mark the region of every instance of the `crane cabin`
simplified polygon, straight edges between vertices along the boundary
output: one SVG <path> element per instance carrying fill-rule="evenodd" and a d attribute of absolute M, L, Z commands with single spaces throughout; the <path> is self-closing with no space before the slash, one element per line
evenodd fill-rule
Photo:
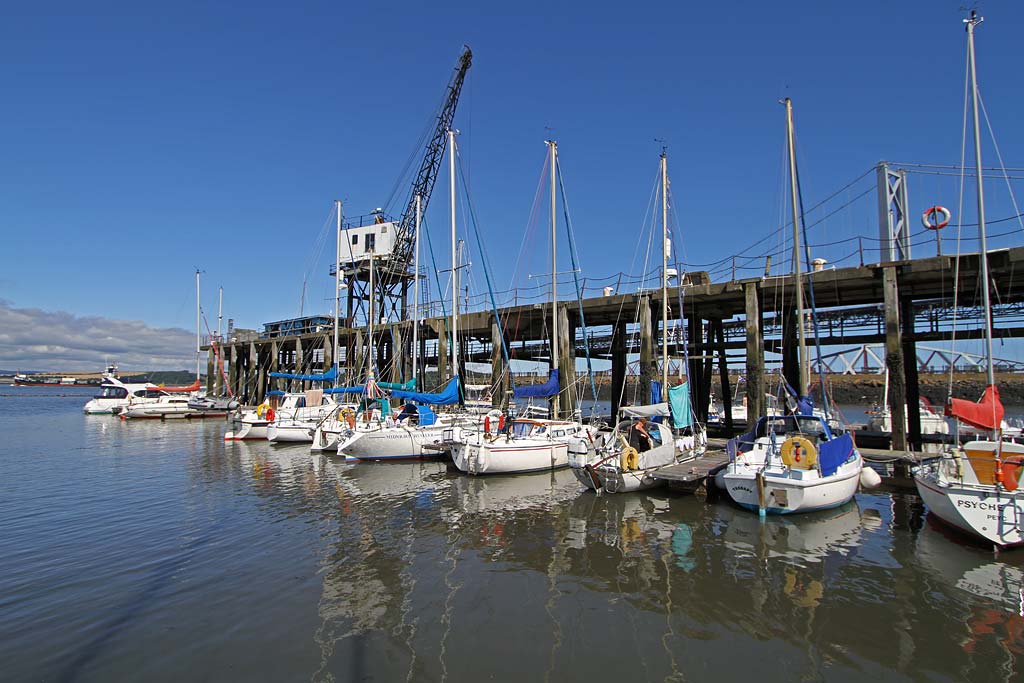
<path fill-rule="evenodd" d="M 367 224 L 347 228 L 342 231 L 341 260 L 343 268 L 360 265 L 368 261 L 372 253 L 374 257 L 388 256 L 393 252 L 398 230 L 397 222 L 383 220 L 379 218 Z"/>

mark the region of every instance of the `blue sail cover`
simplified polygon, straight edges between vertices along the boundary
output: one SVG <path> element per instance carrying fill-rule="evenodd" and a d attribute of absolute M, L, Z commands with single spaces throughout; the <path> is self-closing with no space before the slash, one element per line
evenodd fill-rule
<path fill-rule="evenodd" d="M 548 379 L 544 384 L 519 387 L 514 388 L 514 398 L 533 398 L 548 397 L 557 395 L 560 389 L 559 376 L 559 371 L 556 369 L 552 369 Z"/>
<path fill-rule="evenodd" d="M 787 382 L 784 382 L 787 392 L 796 400 L 796 414 L 811 416 L 814 410 L 813 401 L 809 396 L 799 396 L 797 391 Z"/>
<path fill-rule="evenodd" d="M 681 428 L 688 427 L 693 425 L 690 397 L 687 382 L 674 387 L 670 387 L 668 391 L 669 404 L 672 416 L 673 426 L 676 428 Z"/>
<path fill-rule="evenodd" d="M 662 383 L 653 379 L 650 383 L 650 403 L 654 404 L 663 402 L 662 389 Z"/>
<path fill-rule="evenodd" d="M 361 393 L 367 390 L 367 387 L 360 385 L 359 386 L 349 387 L 336 387 L 329 389 L 324 389 L 324 393 Z"/>
<path fill-rule="evenodd" d="M 318 374 L 298 374 L 275 372 L 268 373 L 268 377 L 275 378 L 288 379 L 319 382 L 335 380 L 338 374 L 338 367 L 334 365 L 331 369 L 324 373 Z"/>
<path fill-rule="evenodd" d="M 459 379 L 457 375 L 451 379 L 443 391 L 438 393 L 432 393 L 408 391 L 404 390 L 392 390 L 391 395 L 392 398 L 415 401 L 421 403 L 432 405 L 450 405 L 459 403 Z"/>
<path fill-rule="evenodd" d="M 847 433 L 841 436 L 818 444 L 819 464 L 822 476 L 829 476 L 835 473 L 840 465 L 846 462 L 852 454 L 854 449 L 854 443 L 851 435 Z"/>

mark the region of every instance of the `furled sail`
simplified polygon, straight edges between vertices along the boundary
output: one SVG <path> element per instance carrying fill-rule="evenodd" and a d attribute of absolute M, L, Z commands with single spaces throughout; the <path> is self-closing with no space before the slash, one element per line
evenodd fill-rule
<path fill-rule="evenodd" d="M 978 429 L 993 430 L 999 428 L 1004 416 L 1004 408 L 1000 400 L 998 388 L 994 385 L 988 385 L 978 403 L 962 399 L 950 398 L 945 410 L 945 415 L 953 417 Z"/>
<path fill-rule="evenodd" d="M 676 428 L 681 428 L 688 427 L 693 425 L 693 417 L 691 408 L 690 395 L 687 382 L 670 388 L 668 392 L 669 404 L 671 409 L 673 426 Z"/>
<path fill-rule="evenodd" d="M 548 397 L 557 395 L 560 389 L 559 378 L 559 371 L 556 369 L 552 369 L 548 379 L 544 384 L 519 387 L 514 388 L 514 398 L 533 398 Z"/>
<path fill-rule="evenodd" d="M 443 391 L 436 393 L 419 392 L 402 390 L 392 390 L 391 397 L 404 400 L 408 400 L 431 405 L 450 405 L 459 403 L 459 379 L 457 375 L 451 379 Z"/>
<path fill-rule="evenodd" d="M 316 374 L 299 374 L 275 372 L 268 373 L 268 377 L 275 378 L 288 379 L 319 382 L 332 381 L 338 376 L 338 367 L 334 365 L 331 369 L 324 373 Z"/>

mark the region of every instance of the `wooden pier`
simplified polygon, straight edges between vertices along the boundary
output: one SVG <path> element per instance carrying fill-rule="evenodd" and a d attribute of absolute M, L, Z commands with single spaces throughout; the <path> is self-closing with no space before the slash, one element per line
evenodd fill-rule
<path fill-rule="evenodd" d="M 694 408 L 699 420 L 706 421 L 713 379 L 717 373 L 723 388 L 725 428 L 731 430 L 729 351 L 744 351 L 748 421 L 762 414 L 770 381 L 765 368 L 765 353 L 779 354 L 784 375 L 796 386 L 796 314 L 793 310 L 794 281 L 791 276 L 751 278 L 712 283 L 706 273 L 694 272 L 681 276 L 682 287 L 668 288 L 669 326 L 664 330 L 649 312 L 661 309 L 661 291 L 646 290 L 560 302 L 559 368 L 563 378 L 575 378 L 576 360 L 587 343 L 593 354 L 611 361 L 611 391 L 613 415 L 627 378 L 627 355 L 639 356 L 639 395 L 648 396 L 650 383 L 660 375 L 654 351 L 666 334 L 672 358 L 689 357 L 687 374 L 694 387 Z M 895 451 L 919 450 L 923 443 L 918 412 L 905 407 L 918 404 L 916 343 L 951 339 L 948 313 L 955 286 L 959 290 L 957 338 L 979 337 L 984 322 L 978 307 L 979 255 L 971 254 L 958 258 L 942 256 L 815 271 L 807 275 L 803 287 L 813 282 L 822 346 L 885 343 L 889 377 L 888 402 L 892 409 L 892 444 Z M 259 402 L 269 389 L 299 390 L 311 385 L 299 381 L 269 379 L 268 372 L 317 373 L 338 363 L 353 379 L 371 347 L 383 381 L 403 381 L 413 376 L 411 319 L 376 326 L 372 348 L 365 327 L 342 327 L 335 359 L 332 325 L 293 336 L 232 337 L 219 344 L 233 393 L 247 403 Z M 467 362 L 490 362 L 494 402 L 499 404 L 509 383 L 503 346 L 514 360 L 547 359 L 550 307 L 530 304 L 464 313 L 460 316 L 460 368 Z M 1024 261 L 1024 247 L 990 251 L 989 264 L 995 300 L 1008 307 L 1024 302 L 1024 279 L 1016 273 Z M 446 317 L 422 319 L 418 330 L 419 358 L 442 378 L 450 376 Z M 208 390 L 220 394 L 223 388 L 213 349 L 209 345 Z M 1024 327 L 1012 323 L 1000 327 L 997 314 L 996 338 L 1024 337 Z M 563 392 L 558 407 L 563 415 L 572 409 L 572 392 Z M 584 340 L 582 322 L 589 332 Z"/>

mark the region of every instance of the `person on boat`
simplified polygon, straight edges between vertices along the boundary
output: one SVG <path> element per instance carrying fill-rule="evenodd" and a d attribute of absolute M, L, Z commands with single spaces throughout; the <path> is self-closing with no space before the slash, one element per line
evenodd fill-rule
<path fill-rule="evenodd" d="M 416 422 L 415 418 L 418 417 L 418 411 L 415 405 L 411 403 L 405 403 L 403 406 L 397 417 L 397 421 L 401 423 L 407 419 L 411 422 Z"/>
<path fill-rule="evenodd" d="M 628 440 L 629 445 L 641 453 L 652 449 L 652 439 L 646 428 L 646 419 L 640 418 L 629 427 Z"/>

